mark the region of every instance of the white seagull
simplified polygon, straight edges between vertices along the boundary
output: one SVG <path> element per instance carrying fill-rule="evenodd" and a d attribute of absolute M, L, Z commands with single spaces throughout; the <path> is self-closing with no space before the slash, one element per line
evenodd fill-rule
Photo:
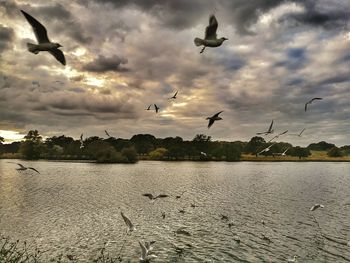
<path fill-rule="evenodd" d="M 289 134 L 292 135 L 296 136 L 301 137 L 302 133 L 305 131 L 305 127 L 299 134 Z"/>
<path fill-rule="evenodd" d="M 266 135 L 271 134 L 275 131 L 272 129 L 274 121 L 272 119 L 272 121 L 269 127 L 268 131 L 262 132 L 257 133 L 257 135 Z"/>
<path fill-rule="evenodd" d="M 291 148 L 288 147 L 284 152 L 280 153 L 273 153 L 273 156 L 286 156 L 286 152 Z"/>
<path fill-rule="evenodd" d="M 132 223 L 129 218 L 125 216 L 123 212 L 121 212 L 121 215 L 124 221 L 128 228 L 127 231 L 127 233 L 131 232 L 137 229 L 135 227 Z"/>
<path fill-rule="evenodd" d="M 299 257 L 295 255 L 292 259 L 287 259 L 287 262 L 297 262 L 297 257 Z"/>
<path fill-rule="evenodd" d="M 224 111 L 221 111 L 217 113 L 211 117 L 207 117 L 206 120 L 209 120 L 208 127 L 208 129 L 213 125 L 215 121 L 219 120 L 223 120 L 221 119 L 223 118 L 219 117 L 219 114 L 223 112 Z"/>
<path fill-rule="evenodd" d="M 229 39 L 223 37 L 218 39 L 217 37 L 216 30 L 217 32 L 218 23 L 215 16 L 213 15 L 211 15 L 209 19 L 209 24 L 206 28 L 205 34 L 205 38 L 204 39 L 196 38 L 195 37 L 194 42 L 196 46 L 200 46 L 202 45 L 204 46 L 200 52 L 201 53 L 203 53 L 206 47 L 217 47 L 221 46 L 224 41 Z"/>
<path fill-rule="evenodd" d="M 83 135 L 84 134 L 81 134 L 80 139 L 80 149 L 84 148 Z"/>
<path fill-rule="evenodd" d="M 19 171 L 24 171 L 28 169 L 32 170 L 38 173 L 39 174 L 41 173 L 36 169 L 32 167 L 26 167 L 19 163 L 9 162 L 7 163 L 11 163 L 16 164 L 20 167 L 15 169 Z"/>
<path fill-rule="evenodd" d="M 63 53 L 59 48 L 62 47 L 59 43 L 51 42 L 48 37 L 46 28 L 38 21 L 33 17 L 27 13 L 25 11 L 21 10 L 22 14 L 24 15 L 26 19 L 32 27 L 33 30 L 35 35 L 38 42 L 38 44 L 27 43 L 28 51 L 33 52 L 31 53 L 37 54 L 42 51 L 47 51 L 57 59 L 62 65 L 66 65 L 65 57 Z"/>
<path fill-rule="evenodd" d="M 200 154 L 203 156 L 207 157 L 207 154 L 206 153 L 201 151 Z"/>
<path fill-rule="evenodd" d="M 145 242 L 139 241 L 139 244 L 141 248 L 141 251 L 140 262 L 150 262 L 151 259 L 156 258 L 158 257 L 151 252 L 152 248 L 151 246 L 151 242 Z"/>
<path fill-rule="evenodd" d="M 305 104 L 305 111 L 306 113 L 307 109 L 308 104 L 312 104 L 314 102 L 312 101 L 318 100 L 322 100 L 322 98 L 316 97 L 314 98 L 313 98 L 309 101 L 306 103 Z"/>
<path fill-rule="evenodd" d="M 277 143 L 274 143 L 272 144 L 258 153 L 258 155 L 264 152 L 266 152 L 270 151 L 270 148 L 275 144 Z"/>
<path fill-rule="evenodd" d="M 324 208 L 324 205 L 320 204 L 317 204 L 313 205 L 310 209 L 310 211 L 314 211 L 318 209 L 319 208 Z"/>
<path fill-rule="evenodd" d="M 268 141 L 269 142 L 273 141 L 275 139 L 279 138 L 279 136 L 281 136 L 287 133 L 289 131 L 287 130 L 283 132 L 274 136 L 273 138 Z"/>

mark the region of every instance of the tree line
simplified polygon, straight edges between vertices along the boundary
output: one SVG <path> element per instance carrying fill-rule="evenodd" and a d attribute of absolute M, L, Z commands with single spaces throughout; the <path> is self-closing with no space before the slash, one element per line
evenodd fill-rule
<path fill-rule="evenodd" d="M 135 135 L 128 139 L 110 137 L 106 139 L 95 136 L 86 138 L 83 142 L 84 147 L 81 148 L 81 142 L 65 135 L 49 137 L 44 140 L 37 130 L 30 130 L 22 141 L 9 144 L 3 144 L 4 140 L 0 136 L 0 153 L 3 158 L 43 159 L 90 160 L 103 163 L 133 163 L 140 159 L 167 160 L 215 160 L 236 161 L 240 160 L 242 154 L 246 154 L 255 155 L 263 149 L 273 144 L 270 151 L 260 154 L 266 156 L 271 156 L 275 153 L 280 153 L 288 149 L 287 155 L 302 158 L 310 156 L 312 151 L 327 151 L 328 155 L 332 157 L 339 157 L 350 154 L 350 146 L 344 146 L 339 148 L 332 144 L 325 142 L 313 143 L 306 147 L 294 146 L 286 142 L 266 142 L 264 138 L 259 136 L 252 137 L 249 142 L 235 141 L 231 142 L 223 141 L 213 141 L 211 137 L 203 134 L 198 134 L 191 140 L 184 140 L 180 137 L 157 138 L 149 134 L 141 134 Z"/>

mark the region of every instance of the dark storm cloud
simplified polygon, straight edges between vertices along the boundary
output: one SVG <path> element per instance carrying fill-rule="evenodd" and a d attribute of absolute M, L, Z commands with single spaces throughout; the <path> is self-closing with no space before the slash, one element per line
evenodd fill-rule
<path fill-rule="evenodd" d="M 14 37 L 14 33 L 13 29 L 6 27 L 0 24 L 0 54 L 9 47 Z"/>
<path fill-rule="evenodd" d="M 83 70 L 93 72 L 101 73 L 110 71 L 114 71 L 123 72 L 128 71 L 128 69 L 122 66 L 126 64 L 127 64 L 128 60 L 126 58 L 120 57 L 116 55 L 111 57 L 106 57 L 102 55 L 99 55 L 96 59 L 89 63 L 84 66 L 83 65 Z"/>

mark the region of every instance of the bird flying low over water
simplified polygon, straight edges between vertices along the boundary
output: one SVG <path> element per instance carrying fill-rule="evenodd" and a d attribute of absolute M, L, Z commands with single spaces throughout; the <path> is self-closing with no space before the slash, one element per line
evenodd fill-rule
<path fill-rule="evenodd" d="M 313 98 L 305 104 L 305 113 L 307 110 L 308 104 L 312 104 L 315 100 L 322 100 L 322 98 L 316 97 L 314 98 Z"/>
<path fill-rule="evenodd" d="M 283 132 L 279 134 L 278 134 L 268 141 L 269 142 L 273 141 L 275 139 L 280 137 L 278 136 L 281 136 L 287 133 L 289 131 L 287 130 Z"/>
<path fill-rule="evenodd" d="M 219 115 L 220 114 L 224 111 L 221 111 L 217 113 L 211 117 L 207 117 L 206 120 L 209 120 L 208 127 L 208 129 L 213 125 L 215 121 L 222 120 L 221 116 L 220 118 Z"/>
<path fill-rule="evenodd" d="M 273 153 L 273 156 L 286 156 L 286 152 L 291 148 L 288 147 L 284 152 L 280 153 Z"/>
<path fill-rule="evenodd" d="M 302 133 L 306 130 L 305 128 L 298 134 L 289 134 L 292 135 L 296 136 L 301 137 Z"/>
<path fill-rule="evenodd" d="M 218 39 L 217 37 L 216 30 L 217 32 L 218 23 L 215 16 L 211 15 L 209 19 L 209 25 L 206 27 L 204 39 L 196 38 L 194 40 L 195 46 L 199 46 L 203 45 L 204 46 L 200 52 L 201 53 L 203 53 L 206 47 L 216 47 L 221 46 L 224 41 L 229 39 L 223 37 Z"/>
<path fill-rule="evenodd" d="M 313 205 L 310 209 L 310 211 L 314 211 L 319 208 L 324 208 L 324 205 L 320 204 L 317 204 Z"/>
<path fill-rule="evenodd" d="M 84 148 L 83 135 L 84 134 L 81 134 L 80 139 L 80 149 Z"/>
<path fill-rule="evenodd" d="M 135 226 L 134 226 L 129 218 L 125 216 L 123 212 L 121 212 L 121 215 L 124 221 L 128 228 L 127 231 L 127 233 L 131 232 L 135 230 L 136 230 Z"/>
<path fill-rule="evenodd" d="M 274 121 L 272 119 L 272 121 L 269 127 L 268 131 L 262 132 L 257 133 L 257 135 L 266 135 L 271 134 L 275 131 L 272 129 Z"/>
<path fill-rule="evenodd" d="M 155 104 L 154 105 L 156 113 L 158 113 L 158 112 L 160 108 Z"/>
<path fill-rule="evenodd" d="M 174 95 L 170 98 L 168 99 L 176 99 L 177 97 L 178 91 L 176 91 Z"/>
<path fill-rule="evenodd" d="M 25 11 L 21 10 L 22 13 L 31 26 L 35 34 L 38 44 L 27 43 L 28 51 L 33 52 L 31 53 L 37 54 L 42 51 L 47 51 L 57 59 L 62 65 L 66 65 L 65 57 L 63 53 L 59 48 L 62 47 L 59 43 L 51 42 L 48 37 L 46 28 L 38 21 L 33 17 L 27 13 Z"/>
<path fill-rule="evenodd" d="M 264 152 L 266 152 L 270 151 L 271 147 L 275 144 L 277 143 L 274 143 L 272 144 L 258 153 L 258 155 Z"/>
<path fill-rule="evenodd" d="M 152 201 L 153 200 L 155 200 L 159 198 L 165 198 L 169 196 L 165 194 L 160 194 L 156 196 L 154 196 L 150 193 L 146 193 L 141 195 L 147 197 Z"/>
<path fill-rule="evenodd" d="M 26 167 L 19 163 L 9 162 L 7 163 L 11 163 L 16 164 L 20 167 L 15 169 L 19 171 L 24 171 L 28 169 L 32 170 L 38 173 L 39 174 L 41 173 L 36 169 L 32 167 Z"/>
<path fill-rule="evenodd" d="M 139 244 L 141 248 L 141 251 L 140 262 L 150 262 L 150 260 L 157 257 L 156 255 L 152 253 L 152 249 L 153 249 L 151 245 L 154 243 L 155 243 L 155 241 L 147 242 L 143 242 L 139 241 Z"/>

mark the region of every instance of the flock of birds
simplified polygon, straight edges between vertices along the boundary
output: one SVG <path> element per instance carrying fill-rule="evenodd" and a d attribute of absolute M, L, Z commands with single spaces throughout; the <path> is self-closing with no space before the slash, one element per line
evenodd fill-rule
<path fill-rule="evenodd" d="M 36 19 L 24 11 L 20 10 L 32 28 L 37 40 L 37 44 L 27 43 L 28 52 L 29 51 L 35 54 L 46 51 L 55 57 L 62 65 L 66 65 L 65 57 L 63 53 L 59 48 L 63 46 L 58 43 L 52 42 L 49 39 L 46 28 Z M 203 46 L 200 52 L 202 54 L 207 47 L 220 47 L 227 38 L 224 37 L 218 38 L 216 32 L 218 27 L 218 23 L 215 16 L 211 15 L 209 19 L 209 25 L 206 27 L 204 39 L 198 38 L 193 39 L 196 46 Z M 140 262 L 148 262 L 157 256 L 154 254 L 152 245 L 153 245 L 155 241 L 147 242 L 139 241 L 141 251 Z M 121 215 L 127 227 L 126 233 L 129 234 L 137 229 L 127 216 L 121 211 Z M 217 121 L 222 120 L 222 118 L 218 116 L 224 111 L 220 111 L 210 117 L 207 117 L 208 123 L 208 130 Z M 170 197 L 165 194 L 154 195 L 150 193 L 142 194 L 153 202 L 158 199 Z M 267 130 L 256 134 L 266 136 L 274 133 L 273 125 L 274 125 L 273 119 Z M 17 171 L 32 170 L 40 174 L 38 170 L 32 167 L 27 167 L 19 163 L 13 163 L 18 165 Z M 322 100 L 322 98 L 316 97 L 305 103 L 305 113 L 307 110 L 309 105 L 318 100 Z M 175 231 L 177 234 L 188 235 L 192 235 L 186 229 L 181 228 Z M 273 141 L 283 135 L 287 134 L 288 130 L 286 130 L 274 136 L 269 142 Z M 310 208 L 310 211 L 314 211 L 320 208 L 324 208 L 324 206 L 320 204 L 316 204 Z M 273 143 L 258 153 L 268 152 L 275 143 Z M 289 148 L 280 153 L 273 153 L 277 156 L 285 156 Z M 83 134 L 80 135 L 80 148 L 84 148 Z M 153 104 L 156 113 L 160 112 L 160 108 L 157 104 Z M 177 99 L 178 91 L 176 91 L 173 96 L 168 99 L 173 100 Z M 228 216 L 224 215 L 220 215 L 222 220 L 228 221 Z M 296 262 L 297 256 L 292 257 L 288 262 Z M 290 134 L 301 137 L 305 129 L 303 129 L 299 134 Z M 234 239 L 238 244 L 240 241 L 239 236 L 235 236 Z M 161 217 L 164 219 L 167 215 L 163 211 Z M 146 110 L 151 110 L 152 104 L 150 104 Z M 35 85 L 41 85 L 37 82 L 31 82 Z M 233 225 L 231 222 L 228 225 L 230 229 Z M 177 199 L 181 197 L 184 192 L 180 195 L 176 196 Z M 196 204 L 192 203 L 191 207 L 195 208 Z M 111 137 L 109 133 L 105 130 L 107 136 Z M 261 238 L 268 240 L 269 238 L 265 236 Z M 206 153 L 201 152 L 201 154 L 206 156 Z M 178 211 L 184 213 L 184 209 Z"/>

